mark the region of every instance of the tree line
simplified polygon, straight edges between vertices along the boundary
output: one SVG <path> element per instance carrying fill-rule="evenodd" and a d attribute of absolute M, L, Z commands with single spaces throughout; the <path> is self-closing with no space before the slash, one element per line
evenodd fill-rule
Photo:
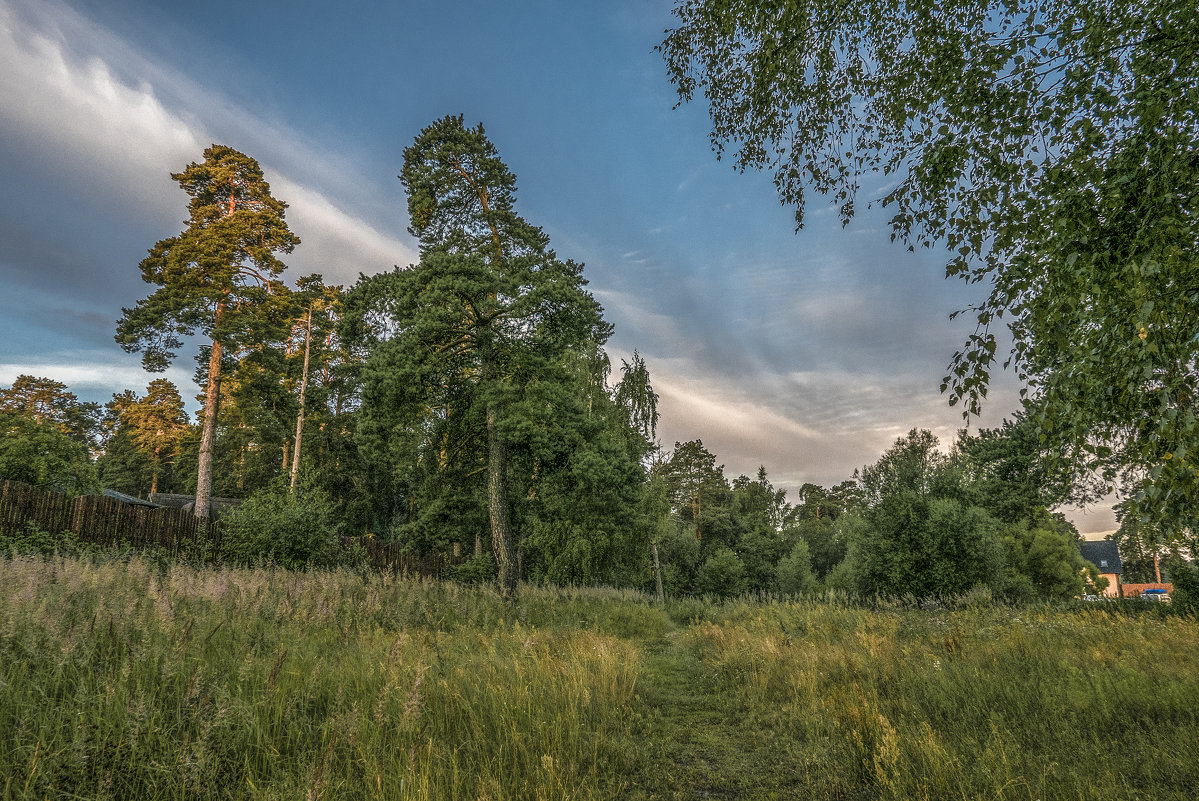
<path fill-rule="evenodd" d="M 150 381 L 143 396 L 126 389 L 102 407 L 84 402 L 55 380 L 23 375 L 0 395 L 0 475 L 81 494 L 102 487 L 141 496 L 159 491 L 195 494 L 195 515 L 207 520 L 213 495 L 247 499 L 224 532 L 237 559 L 270 558 L 292 566 L 337 562 L 339 540 L 348 536 L 400 543 L 411 552 L 470 556 L 461 575 L 494 580 L 510 596 L 520 580 L 641 587 L 668 594 L 804 593 L 822 588 L 916 596 L 962 593 L 980 585 L 1011 598 L 1078 596 L 1097 576 L 1078 554 L 1076 530 L 1051 508 L 1079 495 L 1079 485 L 1050 472 L 1032 415 L 958 439 L 946 455 L 929 432 L 915 430 L 855 476 L 829 489 L 806 483 L 793 504 L 765 473 L 729 479 L 699 439 L 665 451 L 657 441 L 658 401 L 645 360 L 636 352 L 614 372 L 604 346 L 613 330 L 586 286 L 582 264 L 557 256 L 544 232 L 515 212 L 515 179 L 482 129 L 451 115 L 431 124 L 405 152 L 401 180 L 407 192 L 411 232 L 421 244 L 418 264 L 361 278 L 351 287 L 329 285 L 315 273 L 286 285 L 280 258 L 299 244 L 255 160 L 220 144 L 173 177 L 190 197 L 187 230 L 157 243 L 140 265 L 144 280 L 158 287 L 119 320 L 115 339 L 154 372 L 165 369 L 189 340 L 195 342 L 200 412 L 190 421 L 178 389 L 164 378 Z"/>

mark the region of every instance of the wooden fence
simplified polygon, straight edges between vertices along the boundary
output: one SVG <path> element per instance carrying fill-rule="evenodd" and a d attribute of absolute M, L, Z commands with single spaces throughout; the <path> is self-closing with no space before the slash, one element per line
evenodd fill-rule
<path fill-rule="evenodd" d="M 436 552 L 418 555 L 404 550 L 399 543 L 381 543 L 372 538 L 352 541 L 362 544 L 366 551 L 369 565 L 378 572 L 390 572 L 414 576 L 444 579 L 452 576 L 454 568 L 466 559 L 450 557 Z"/>
<path fill-rule="evenodd" d="M 81 541 L 107 546 L 123 543 L 138 548 L 158 546 L 173 550 L 182 545 L 196 543 L 199 530 L 199 520 L 192 514 L 179 509 L 157 508 L 125 503 L 105 496 L 91 495 L 71 499 L 62 494 L 19 482 L 5 480 L 0 488 L 0 532 L 13 535 L 32 523 L 42 530 L 54 534 L 70 532 Z M 210 533 L 215 539 L 219 525 L 210 525 Z"/>
<path fill-rule="evenodd" d="M 125 544 L 139 549 L 156 545 L 175 552 L 182 546 L 197 544 L 200 528 L 199 521 L 192 512 L 170 508 L 157 508 L 126 503 L 105 496 L 91 495 L 70 499 L 64 494 L 5 479 L 0 485 L 0 534 L 18 534 L 30 524 L 52 534 L 71 532 L 79 541 L 106 546 Z M 437 553 L 418 555 L 405 551 L 400 544 L 379 542 L 374 537 L 342 541 L 347 548 L 360 543 L 366 552 L 368 565 L 379 572 L 387 571 L 421 577 L 448 578 L 455 566 L 466 560 Z M 220 522 L 216 520 L 209 525 L 208 541 L 213 554 L 219 554 L 220 538 Z"/>

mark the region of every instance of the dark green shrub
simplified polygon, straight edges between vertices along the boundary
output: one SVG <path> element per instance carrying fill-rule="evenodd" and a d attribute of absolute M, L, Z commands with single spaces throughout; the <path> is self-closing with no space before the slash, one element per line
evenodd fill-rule
<path fill-rule="evenodd" d="M 746 589 L 746 571 L 740 559 L 730 548 L 720 548 L 700 568 L 697 584 L 700 592 L 722 598 L 726 598 L 738 595 Z"/>
<path fill-rule="evenodd" d="M 24 528 L 11 534 L 0 533 L 0 554 L 11 554 L 52 556 L 56 554 L 65 555 L 76 555 L 80 550 L 78 538 L 71 531 L 64 531 L 59 534 L 54 534 L 44 530 L 34 521 L 28 521 Z"/>
<path fill-rule="evenodd" d="M 454 568 L 453 576 L 456 581 L 464 584 L 479 585 L 494 582 L 496 575 L 496 566 L 491 554 L 488 551 L 474 555 L 465 562 Z"/>
<path fill-rule="evenodd" d="M 325 492 L 303 479 L 292 493 L 284 481 L 277 481 L 269 487 L 253 494 L 236 509 L 221 519 L 221 556 L 228 561 L 241 566 L 269 562 L 288 569 L 303 569 L 310 566 L 327 567 L 342 564 L 344 555 L 338 537 L 334 504 Z"/>
<path fill-rule="evenodd" d="M 795 545 L 789 555 L 780 560 L 776 570 L 777 582 L 777 588 L 779 592 L 788 595 L 797 595 L 814 591 L 817 583 L 812 571 L 810 553 L 807 543 L 800 539 Z"/>

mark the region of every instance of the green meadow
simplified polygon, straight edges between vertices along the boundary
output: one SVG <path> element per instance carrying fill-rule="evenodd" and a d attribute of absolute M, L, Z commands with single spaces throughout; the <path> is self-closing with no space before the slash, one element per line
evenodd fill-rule
<path fill-rule="evenodd" d="M 1199 797 L 1199 632 L 1195 618 L 1160 609 L 1098 604 L 1054 608 L 1002 606 L 981 593 L 944 604 L 851 603 L 844 599 L 655 602 L 641 594 L 608 590 L 522 587 L 518 602 L 505 602 L 488 589 L 370 574 L 162 566 L 141 560 L 20 557 L 0 560 L 0 799 L 793 799 L 1186 799 Z"/>

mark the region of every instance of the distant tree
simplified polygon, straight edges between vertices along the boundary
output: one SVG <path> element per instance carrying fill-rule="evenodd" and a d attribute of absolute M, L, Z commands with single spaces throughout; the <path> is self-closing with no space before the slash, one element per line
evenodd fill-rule
<path fill-rule="evenodd" d="M 643 458 L 654 452 L 657 426 L 659 418 L 658 405 L 659 397 L 652 386 L 648 369 L 644 360 L 635 349 L 630 363 L 622 359 L 621 377 L 614 394 L 614 399 L 627 416 L 629 425 L 628 430 L 637 436 L 634 443 Z"/>
<path fill-rule="evenodd" d="M 1000 525 L 981 508 L 968 506 L 952 498 L 923 496 L 911 490 L 902 490 L 885 498 L 865 515 L 868 526 L 851 538 L 847 557 L 858 591 L 867 594 L 923 597 L 961 594 L 980 584 L 1001 592 L 1005 558 Z"/>
<path fill-rule="evenodd" d="M 877 463 L 861 468 L 860 486 L 864 502 L 871 508 L 901 492 L 910 492 L 921 497 L 940 496 L 957 491 L 960 485 L 960 475 L 951 470 L 948 457 L 938 450 L 938 440 L 930 431 L 913 428 L 906 437 L 899 438 L 893 446 L 884 453 Z"/>
<path fill-rule="evenodd" d="M 109 489 L 133 496 L 143 496 L 151 484 L 154 467 L 150 456 L 140 449 L 126 430 L 118 429 L 103 442 L 103 453 L 97 458 L 95 465 L 100 485 L 105 489 Z"/>
<path fill-rule="evenodd" d="M 744 592 L 747 586 L 745 567 L 735 552 L 728 548 L 722 547 L 715 550 L 699 569 L 697 588 L 700 592 L 722 598 L 734 597 Z"/>
<path fill-rule="evenodd" d="M 294 488 L 299 474 L 306 417 L 310 407 L 317 412 L 317 425 L 323 424 L 329 412 L 329 402 L 336 391 L 334 372 L 346 357 L 337 338 L 337 326 L 340 320 L 343 295 L 342 287 L 326 285 L 321 275 L 314 274 L 299 278 L 293 297 L 294 308 L 287 345 L 288 360 L 299 365 L 299 376 L 293 367 L 289 372 L 291 380 L 296 384 L 297 408 L 296 422 L 290 457 L 290 485 Z"/>
<path fill-rule="evenodd" d="M 96 474 L 86 445 L 69 435 L 59 426 L 46 417 L 40 422 L 30 413 L 0 409 L 0 480 L 12 480 L 66 492 L 73 495 L 85 494 L 97 490 Z"/>
<path fill-rule="evenodd" d="M 964 430 L 960 432 L 951 458 L 962 470 L 974 493 L 974 500 L 1003 523 L 1032 523 L 1050 510 L 1066 502 L 1094 500 L 1098 489 L 1093 482 L 1075 483 L 1053 469 L 1039 439 L 1039 425 L 1035 416 L 1021 413 L 1012 420 L 1005 420 L 1000 428 L 979 430 L 973 435 Z"/>
<path fill-rule="evenodd" d="M 1156 582 L 1162 580 L 1165 564 L 1176 564 L 1199 555 L 1199 534 L 1190 529 L 1168 528 L 1142 517 L 1135 501 L 1128 499 L 1117 505 L 1116 512 L 1119 529 L 1108 538 L 1116 542 L 1120 555 L 1123 572 L 1122 579 L 1127 582 Z"/>
<path fill-rule="evenodd" d="M 1045 515 L 1006 527 L 1004 539 L 1007 550 L 1005 573 L 1006 593 L 1014 599 L 1029 600 L 1036 598 L 1054 600 L 1064 600 L 1083 595 L 1088 583 L 1095 586 L 1102 582 L 1096 567 L 1083 559 L 1077 545 L 1077 533 L 1073 526 L 1060 515 Z"/>
<path fill-rule="evenodd" d="M 793 511 L 786 499 L 785 490 L 775 488 L 769 480 L 764 466 L 760 466 L 755 481 L 743 475 L 733 480 L 731 513 L 738 535 L 735 550 L 745 567 L 747 579 L 746 588 L 753 591 L 766 591 L 774 589 L 776 581 L 776 566 L 794 546 L 784 529 Z"/>
<path fill-rule="evenodd" d="M 787 595 L 797 595 L 810 592 L 816 588 L 817 580 L 813 573 L 807 544 L 801 539 L 792 548 L 789 554 L 779 561 L 777 568 L 777 582 L 776 589 L 780 592 Z"/>
<path fill-rule="evenodd" d="M 228 352 L 222 370 L 221 393 L 222 402 L 218 410 L 214 456 L 213 492 L 218 495 L 244 497 L 270 485 L 280 476 L 288 472 L 291 436 L 297 412 L 297 400 L 289 381 L 289 368 L 284 349 L 286 332 L 287 312 L 281 310 L 281 314 L 259 328 L 259 341 Z"/>
<path fill-rule="evenodd" d="M 196 485 L 196 516 L 206 519 L 209 515 L 222 369 L 226 355 L 263 338 L 261 328 L 286 305 L 286 290 L 277 278 L 285 268 L 276 253 L 290 253 L 299 242 L 284 223 L 285 203 L 273 197 L 257 161 L 231 148 L 215 144 L 204 151 L 204 163 L 193 163 L 172 177 L 190 197 L 188 227 L 179 235 L 159 241 L 140 264 L 144 281 L 161 287 L 132 308 L 127 308 L 117 326 L 116 339 L 128 352 L 143 352 L 143 365 L 150 371 L 163 371 L 183 344 L 180 337 L 200 332 L 210 340 L 203 374 L 205 385 Z"/>
<path fill-rule="evenodd" d="M 930 432 L 914 429 L 907 437 L 901 438 L 873 465 L 863 468 L 861 483 L 869 506 L 863 516 L 866 525 L 852 530 L 846 557 L 858 591 L 869 594 L 929 596 L 961 593 L 981 584 L 1000 591 L 1005 561 L 1000 524 L 984 510 L 966 502 L 961 475 L 937 449 L 937 440 Z"/>
<path fill-rule="evenodd" d="M 145 397 L 130 402 L 119 401 L 114 395 L 115 412 L 120 421 L 119 426 L 126 431 L 135 445 L 150 458 L 150 482 L 148 490 L 152 494 L 158 491 L 159 479 L 165 461 L 173 458 L 177 452 L 180 440 L 190 427 L 183 400 L 174 384 L 166 379 L 155 379 L 148 385 Z"/>
<path fill-rule="evenodd" d="M 743 475 L 736 478 L 732 484 L 734 512 L 743 528 L 776 533 L 780 532 L 791 516 L 793 509 L 786 499 L 786 491 L 775 488 L 769 479 L 765 466 L 760 466 L 755 479 Z"/>
<path fill-rule="evenodd" d="M 864 0 L 850 4 L 837 0 L 677 0 L 678 23 L 660 46 L 682 102 L 703 93 L 711 109 L 713 149 L 721 156 L 729 145 L 737 168 L 772 170 L 780 197 L 803 223 L 807 189 L 831 196 L 846 223 L 856 211 L 859 191 L 872 174 L 893 175 L 880 201 L 892 209 L 892 233 L 910 246 L 941 244 L 952 252 L 946 273 L 989 288 L 989 295 L 968 313 L 979 324 L 953 362 L 942 386 L 971 413 L 980 410 L 998 354 L 995 328 L 1007 324 L 1015 340 L 1010 362 L 1038 402 L 1038 425 L 1047 450 L 1076 478 L 1097 469 L 1138 500 L 1139 513 L 1171 528 L 1199 528 L 1199 479 L 1193 446 L 1198 439 L 1199 284 L 1195 268 L 1199 239 L 1199 148 L 1194 116 L 1199 82 L 1199 7 L 1194 0 L 1059 2 L 1055 0 Z"/>
<path fill-rule="evenodd" d="M 818 580 L 823 581 L 829 572 L 845 559 L 848 540 L 845 533 L 845 521 L 854 515 L 839 514 L 835 517 L 803 518 L 795 524 L 794 531 L 805 544 L 810 568 Z"/>
<path fill-rule="evenodd" d="M 722 545 L 731 545 L 734 535 L 731 517 L 731 491 L 723 472 L 723 465 L 717 465 L 713 454 L 704 447 L 701 439 L 676 444 L 669 458 L 659 466 L 658 470 L 665 480 L 676 517 L 690 528 L 696 539 L 702 541 L 705 554 Z"/>
<path fill-rule="evenodd" d="M 11 387 L 0 390 L 0 411 L 24 414 L 37 423 L 51 425 L 74 440 L 90 447 L 95 445 L 99 434 L 100 410 L 98 404 L 81 402 L 63 383 L 47 378 L 22 374 L 15 379 Z"/>

